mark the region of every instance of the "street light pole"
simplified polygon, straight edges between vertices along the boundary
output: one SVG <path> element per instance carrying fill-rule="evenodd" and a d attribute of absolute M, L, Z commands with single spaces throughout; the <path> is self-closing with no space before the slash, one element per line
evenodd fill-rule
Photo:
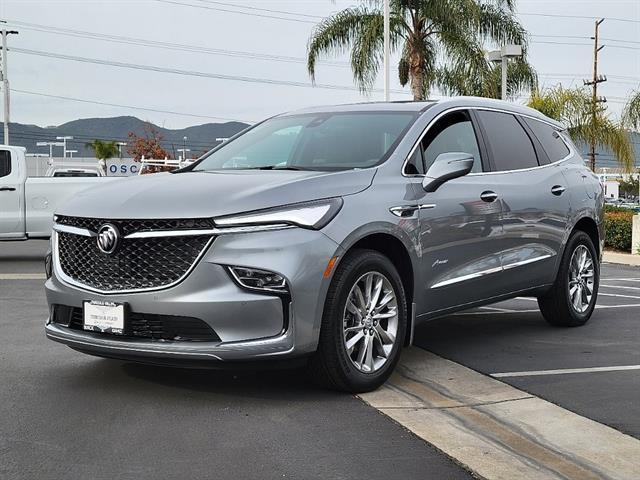
<path fill-rule="evenodd" d="M 55 138 L 58 140 L 62 140 L 63 142 L 63 158 L 66 158 L 68 152 L 66 147 L 67 143 L 67 140 L 71 140 L 75 137 L 71 136 L 59 136 Z"/>
<path fill-rule="evenodd" d="M 521 45 L 505 45 L 499 50 L 489 52 L 488 59 L 491 62 L 501 62 L 501 100 L 507 100 L 508 96 L 508 64 L 509 58 L 521 57 L 523 53 Z"/>
<path fill-rule="evenodd" d="M 384 58 L 383 62 L 384 76 L 384 99 L 386 103 L 390 100 L 390 0 L 384 0 Z"/>

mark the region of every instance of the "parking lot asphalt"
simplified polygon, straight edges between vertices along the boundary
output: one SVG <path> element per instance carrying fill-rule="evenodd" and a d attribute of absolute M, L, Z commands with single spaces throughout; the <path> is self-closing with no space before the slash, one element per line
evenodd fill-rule
<path fill-rule="evenodd" d="M 41 273 L 46 242 L 0 243 L 0 466 L 0 479 L 156 479 L 175 478 L 260 479 L 283 478 L 310 479 L 415 479 L 469 479 L 472 475 L 429 445 L 354 396 L 322 391 L 309 382 L 302 371 L 234 372 L 171 369 L 93 358 L 45 339 L 43 329 L 47 309 L 41 280 L 18 279 L 10 274 Z"/>
<path fill-rule="evenodd" d="M 509 374 L 498 379 L 520 389 L 555 403 L 564 408 L 610 426 L 640 439 L 640 329 L 640 268 L 609 264 L 602 264 L 601 287 L 596 310 L 590 321 L 584 326 L 576 328 L 549 327 L 538 310 L 535 299 L 519 298 L 441 318 L 419 326 L 416 332 L 416 345 L 485 374 Z M 564 373 L 564 369 L 580 369 L 579 373 Z M 617 367 L 630 367 L 635 369 L 616 370 Z M 611 371 L 597 371 L 601 367 Z"/>

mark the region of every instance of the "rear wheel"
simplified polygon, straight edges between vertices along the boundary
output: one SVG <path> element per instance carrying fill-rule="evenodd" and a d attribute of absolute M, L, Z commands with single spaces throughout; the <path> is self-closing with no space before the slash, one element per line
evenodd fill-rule
<path fill-rule="evenodd" d="M 580 326 L 586 323 L 592 315 L 596 302 L 599 284 L 599 265 L 597 261 L 597 253 L 590 237 L 582 231 L 575 231 L 569 240 L 563 256 L 556 280 L 550 291 L 545 295 L 538 298 L 539 307 L 545 319 L 552 325 L 569 327 Z"/>
<path fill-rule="evenodd" d="M 407 305 L 401 279 L 394 266 L 388 258 L 374 250 L 356 250 L 348 255 L 341 263 L 337 269 L 328 291 L 322 322 L 318 349 L 311 362 L 311 367 L 317 380 L 329 388 L 357 393 L 376 389 L 389 377 L 398 360 L 405 334 L 407 319 Z"/>

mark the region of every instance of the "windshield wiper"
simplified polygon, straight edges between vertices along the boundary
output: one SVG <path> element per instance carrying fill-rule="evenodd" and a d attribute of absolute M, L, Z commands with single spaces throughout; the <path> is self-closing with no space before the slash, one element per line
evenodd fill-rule
<path fill-rule="evenodd" d="M 304 171 L 309 170 L 311 169 L 295 166 L 284 166 L 271 165 L 267 166 L 255 167 L 252 169 L 261 170 L 283 170 Z"/>

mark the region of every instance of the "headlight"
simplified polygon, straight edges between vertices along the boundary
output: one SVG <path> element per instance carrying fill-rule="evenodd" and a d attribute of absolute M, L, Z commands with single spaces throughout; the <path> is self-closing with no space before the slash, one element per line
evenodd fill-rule
<path fill-rule="evenodd" d="M 335 216 L 342 206 L 343 202 L 341 198 L 330 198 L 332 199 L 294 204 L 283 207 L 257 211 L 250 213 L 213 219 L 217 227 L 236 227 L 262 225 L 293 225 L 304 228 L 313 229 L 320 229 L 327 225 Z"/>

